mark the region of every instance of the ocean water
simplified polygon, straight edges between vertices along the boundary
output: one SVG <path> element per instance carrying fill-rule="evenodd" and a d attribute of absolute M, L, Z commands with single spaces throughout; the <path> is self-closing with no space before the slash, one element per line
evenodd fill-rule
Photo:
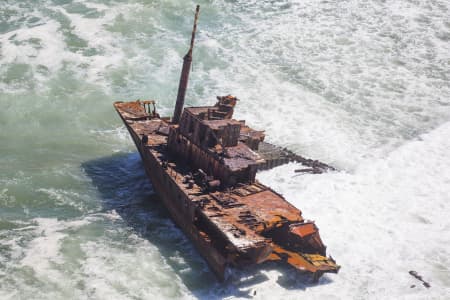
<path fill-rule="evenodd" d="M 2 0 L 0 10 L 0 299 L 177 299 L 181 298 L 330 299 L 448 299 L 450 294 L 450 1 L 388 1 L 234 0 L 184 1 L 166 0 Z M 302 210 L 306 218 L 315 220 L 329 253 L 343 267 L 338 274 L 324 275 L 316 285 L 311 278 L 281 266 L 268 265 L 245 270 L 233 270 L 227 282 L 219 284 L 195 249 L 168 217 L 167 212 L 154 194 L 129 136 L 111 105 L 114 100 L 156 99 L 162 116 L 172 113 L 183 55 L 187 51 L 196 3 L 201 5 L 198 36 L 186 105 L 204 105 L 214 103 L 216 95 L 232 94 L 238 96 L 237 118 L 247 120 L 253 127 L 266 130 L 268 141 L 285 146 L 299 154 L 333 164 L 339 171 L 318 175 L 298 175 L 293 171 L 301 166 L 292 163 L 257 175 L 260 181 L 271 186 Z M 428 289 L 407 273 L 414 269 L 432 286 Z"/>

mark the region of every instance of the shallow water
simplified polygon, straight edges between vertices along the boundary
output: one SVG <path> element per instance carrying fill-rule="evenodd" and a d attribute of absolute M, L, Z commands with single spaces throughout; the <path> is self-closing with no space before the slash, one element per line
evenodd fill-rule
<path fill-rule="evenodd" d="M 295 176 L 296 163 L 258 174 L 259 180 L 273 187 L 317 223 L 329 252 L 343 267 L 338 275 L 324 275 L 317 286 L 309 278 L 282 267 L 269 265 L 244 271 L 234 271 L 227 283 L 219 285 L 191 244 L 171 222 L 164 207 L 159 204 L 126 131 L 112 107 L 114 100 L 156 99 L 162 116 L 172 113 L 183 55 L 187 50 L 195 5 L 194 1 L 8 0 L 0 2 L 0 259 L 0 299 L 147 299 L 154 295 L 160 298 L 305 298 L 368 299 L 393 298 L 441 299 L 450 293 L 450 227 L 448 202 L 450 189 L 450 4 L 446 1 L 202 1 L 198 35 L 186 105 L 213 104 L 216 95 L 235 94 L 239 99 L 236 116 L 267 132 L 267 139 L 308 157 L 320 159 L 339 168 L 339 173 Z M 432 286 L 428 290 L 407 273 L 416 269 Z"/>

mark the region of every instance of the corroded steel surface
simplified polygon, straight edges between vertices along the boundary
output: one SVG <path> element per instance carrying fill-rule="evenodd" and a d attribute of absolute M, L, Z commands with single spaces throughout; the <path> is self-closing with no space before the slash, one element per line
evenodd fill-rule
<path fill-rule="evenodd" d="M 199 12 L 199 5 L 197 5 L 196 10 L 194 21 L 194 24 L 192 32 L 191 41 L 190 47 L 188 53 L 184 56 L 183 60 L 184 60 L 178 89 L 177 100 L 176 105 L 174 110 L 173 121 L 174 123 L 178 123 L 179 119 L 181 115 L 184 103 L 185 96 L 188 83 L 190 69 L 191 69 L 192 58 L 192 54 L 194 45 L 195 36 Z"/>
<path fill-rule="evenodd" d="M 338 273 L 339 267 L 331 257 L 326 258 L 326 249 L 314 223 L 303 219 L 301 211 L 285 200 L 283 196 L 257 181 L 255 177 L 257 170 L 271 167 L 290 161 L 298 161 L 307 166 L 315 173 L 333 169 L 325 164 L 298 156 L 287 150 L 264 143 L 264 132 L 252 129 L 242 121 L 231 119 L 238 99 L 230 95 L 217 98 L 217 103 L 213 106 L 183 108 L 184 98 L 189 72 L 199 7 L 197 7 L 190 49 L 184 60 L 174 118 L 162 118 L 157 114 L 154 101 L 115 102 L 114 106 L 127 128 L 143 160 L 145 170 L 152 182 L 154 189 L 168 209 L 173 219 L 192 241 L 219 279 L 224 279 L 226 266 L 241 267 L 266 261 L 281 261 L 299 270 L 311 272 L 316 280 L 325 272 Z"/>
<path fill-rule="evenodd" d="M 193 241 L 199 251 L 204 257 L 219 279 L 223 279 L 225 267 L 230 266 L 240 267 L 266 261 L 281 261 L 290 265 L 297 269 L 313 273 L 317 278 L 325 272 L 337 272 L 339 268 L 331 258 L 325 257 L 325 248 L 314 224 L 303 219 L 301 211 L 285 200 L 281 195 L 250 177 L 233 185 L 222 185 L 219 180 L 215 180 L 215 174 L 205 172 L 204 178 L 197 174 L 198 170 L 190 162 L 183 159 L 183 155 L 174 155 L 168 142 L 169 137 L 165 129 L 176 130 L 184 124 L 174 124 L 162 119 L 149 117 L 139 119 L 146 114 L 144 106 L 141 102 L 116 102 L 115 107 L 128 129 L 142 156 L 146 170 L 152 180 L 156 192 L 160 195 L 175 221 Z M 265 162 L 259 155 L 243 142 L 239 142 L 237 146 L 227 147 L 220 149 L 191 145 L 190 152 L 196 147 L 231 172 L 240 172 L 253 163 L 257 165 Z M 219 185 L 212 189 L 206 184 L 213 181 L 218 181 Z M 243 124 L 244 134 L 249 133 L 249 127 Z M 240 159 L 247 160 L 252 163 L 240 164 Z M 130 107 L 134 109 L 135 115 L 130 113 Z M 234 164 L 242 168 L 234 168 Z"/>
<path fill-rule="evenodd" d="M 269 169 L 289 162 L 297 162 L 309 168 L 307 168 L 296 170 L 296 172 L 300 173 L 304 172 L 318 174 L 329 171 L 333 171 L 336 169 L 331 166 L 317 160 L 308 159 L 296 154 L 288 149 L 284 148 L 265 142 L 261 142 L 257 151 L 258 153 L 266 162 L 258 167 L 259 170 Z"/>

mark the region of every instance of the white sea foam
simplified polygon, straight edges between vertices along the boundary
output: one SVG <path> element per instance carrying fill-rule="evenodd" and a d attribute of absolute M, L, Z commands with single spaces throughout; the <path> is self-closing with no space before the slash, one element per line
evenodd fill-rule
<path fill-rule="evenodd" d="M 214 85 L 206 91 L 214 93 L 233 93 L 243 100 L 239 105 L 238 114 L 260 127 L 267 129 L 269 138 L 294 150 L 333 162 L 343 168 L 351 169 L 367 157 L 375 158 L 386 154 L 404 141 L 427 131 L 449 119 L 448 98 L 450 91 L 448 76 L 450 44 L 435 36 L 437 32 L 449 32 L 444 24 L 446 14 L 436 13 L 427 18 L 429 24 L 420 23 L 419 17 L 436 9 L 448 12 L 448 4 L 435 4 L 427 6 L 396 1 L 392 4 L 378 3 L 363 3 L 352 1 L 337 4 L 333 2 L 318 4 L 313 1 L 285 2 L 285 8 L 278 11 L 273 8 L 272 3 L 241 3 L 236 6 L 223 4 L 224 8 L 239 17 L 244 26 L 231 26 L 231 29 L 215 32 L 214 38 L 221 44 L 220 51 L 214 47 L 209 49 L 220 59 L 228 61 L 227 67 L 198 74 L 193 73 L 192 77 L 200 82 L 212 77 Z M 270 15 L 262 21 L 261 10 Z"/>
<path fill-rule="evenodd" d="M 95 18 L 87 17 L 80 14 L 67 12 L 63 7 L 49 7 L 45 12 L 33 11 L 36 17 L 43 21 L 36 26 L 32 27 L 23 26 L 0 36 L 1 63 L 6 70 L 13 65 L 21 64 L 28 67 L 28 76 L 34 78 L 37 89 L 45 89 L 48 79 L 57 75 L 60 70 L 68 69 L 75 73 L 77 77 L 106 88 L 108 84 L 105 79 L 106 74 L 113 69 L 122 65 L 126 62 L 126 55 L 123 49 L 123 41 L 108 30 L 107 26 L 111 25 L 116 17 L 120 15 L 126 16 L 128 11 L 132 8 L 137 9 L 138 5 L 126 4 L 109 7 L 92 3 L 87 3 L 89 7 L 97 9 L 101 17 Z M 22 91 L 28 87 L 23 85 L 25 77 L 17 78 L 17 82 L 9 82 L 0 86 L 2 90 L 12 92 Z M 86 42 L 86 46 L 82 44 L 77 48 L 72 45 L 68 44 L 68 40 L 75 38 Z M 69 24 L 64 24 L 64 17 L 68 20 Z M 8 73 L 4 71 L 4 76 L 8 76 Z"/>
<path fill-rule="evenodd" d="M 85 282 L 87 291 L 95 298 L 122 298 L 126 299 L 141 298 L 145 298 L 154 295 L 165 298 L 183 298 L 187 296 L 187 291 L 178 278 L 168 267 L 156 248 L 145 241 L 139 240 L 134 245 L 134 249 L 129 253 L 122 251 L 122 249 L 92 242 L 84 244 L 83 249 L 87 256 L 82 271 L 87 277 Z M 156 277 L 150 274 L 158 274 Z"/>
<path fill-rule="evenodd" d="M 76 192 L 65 189 L 45 188 L 41 188 L 36 190 L 36 192 L 45 194 L 53 203 L 56 206 L 69 206 L 74 208 L 80 211 L 86 211 L 86 205 L 83 200 L 83 196 Z"/>
<path fill-rule="evenodd" d="M 99 53 L 87 58 L 79 54 L 77 64 L 87 63 L 89 67 L 85 70 L 88 82 L 95 82 L 100 84 L 104 83 L 104 78 L 105 74 L 110 68 L 119 66 L 124 62 L 126 57 L 124 52 L 118 44 L 117 37 L 116 38 L 106 29 L 106 25 L 110 25 L 119 14 L 126 14 L 128 8 L 126 5 L 112 8 L 105 8 L 101 11 L 105 15 L 101 18 L 88 18 L 82 15 L 68 12 L 61 8 L 57 10 L 70 20 L 71 30 L 75 35 L 87 42 L 88 47 L 94 49 Z"/>
<path fill-rule="evenodd" d="M 60 225 L 56 219 L 35 219 L 39 226 L 36 230 L 38 235 L 30 244 L 25 256 L 21 261 L 22 264 L 31 268 L 40 275 L 44 275 L 51 281 L 58 282 L 60 276 L 59 272 L 55 271 L 51 268 L 51 263 L 59 264 L 62 260 L 59 256 L 59 252 L 60 240 L 66 235 L 58 231 L 58 227 L 61 228 Z"/>
<path fill-rule="evenodd" d="M 35 229 L 36 237 L 29 243 L 27 248 L 21 261 L 21 266 L 26 266 L 32 269 L 36 275 L 49 281 L 54 283 L 58 283 L 62 276 L 61 272 L 55 268 L 55 265 L 62 264 L 63 260 L 60 254 L 61 241 L 68 235 L 62 231 L 81 227 L 89 223 L 85 220 L 78 220 L 66 222 L 60 221 L 56 219 L 38 218 L 33 220 L 38 225 Z"/>
<path fill-rule="evenodd" d="M 129 134 L 125 126 L 121 126 L 113 129 L 90 130 L 90 134 L 95 137 L 96 141 L 99 143 L 104 143 L 113 147 L 114 147 L 113 152 L 125 152 L 130 150 L 132 146 L 130 139 Z"/>
<path fill-rule="evenodd" d="M 292 164 L 259 174 L 260 180 L 273 186 L 289 200 L 302 209 L 305 218 L 316 219 L 323 239 L 328 246 L 329 252 L 343 267 L 338 276 L 330 275 L 325 276 L 332 280 L 332 284 L 311 288 L 308 292 L 308 297 L 324 297 L 328 294 L 334 294 L 341 298 L 398 298 L 407 295 L 414 298 L 437 298 L 450 292 L 449 282 L 443 278 L 450 276 L 448 243 L 450 238 L 445 232 L 450 228 L 448 217 L 448 197 L 450 191 L 450 156 L 448 151 L 450 144 L 450 122 L 424 135 L 419 140 L 408 142 L 392 152 L 387 157 L 374 160 L 367 160 L 353 173 L 339 172 L 320 175 L 294 175 L 294 170 L 300 166 Z M 432 289 L 426 289 L 407 273 L 411 270 L 415 270 L 431 283 Z M 276 292 L 284 293 L 281 289 Z"/>
<path fill-rule="evenodd" d="M 59 66 L 59 61 L 54 58 L 60 55 L 71 55 L 66 53 L 65 54 L 62 34 L 58 31 L 59 25 L 55 20 L 46 20 L 46 22 L 31 28 L 20 28 L 1 36 L 2 48 L 2 63 L 22 63 L 30 65 L 41 65 L 46 66 L 49 70 L 54 72 Z M 37 43 L 33 44 L 27 43 L 31 39 L 35 39 Z"/>

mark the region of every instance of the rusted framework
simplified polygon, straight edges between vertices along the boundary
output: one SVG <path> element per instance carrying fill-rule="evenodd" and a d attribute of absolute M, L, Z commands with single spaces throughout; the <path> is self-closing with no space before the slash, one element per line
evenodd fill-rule
<path fill-rule="evenodd" d="M 266 261 L 282 261 L 297 269 L 313 273 L 316 279 L 326 272 L 337 272 L 339 268 L 332 258 L 326 258 L 326 251 L 314 222 L 304 220 L 301 211 L 289 203 L 279 194 L 255 179 L 256 170 L 292 160 L 300 161 L 318 171 L 326 170 L 328 166 L 319 162 L 305 159 L 283 149 L 268 147 L 264 141 L 264 132 L 255 130 L 247 126 L 245 122 L 232 119 L 237 99 L 231 96 L 218 97 L 217 103 L 213 106 L 183 108 L 185 91 L 179 91 L 186 88 L 189 69 L 184 61 L 174 118 L 161 118 L 156 111 L 153 101 L 115 102 L 114 106 L 127 128 L 142 158 L 146 172 L 153 184 L 154 189 L 168 209 L 173 219 L 192 241 L 219 279 L 223 279 L 225 268 L 229 266 L 241 267 Z M 197 8 L 191 45 L 187 56 L 191 56 L 199 8 Z M 273 156 L 273 149 L 281 153 Z M 260 150 L 259 145 L 265 146 Z"/>
<path fill-rule="evenodd" d="M 257 145 L 264 137 L 263 133 L 249 128 L 244 122 L 233 120 L 231 113 L 225 117 L 212 117 L 220 104 L 220 98 L 217 106 L 185 108 L 179 124 L 175 124 L 146 112 L 143 102 L 116 102 L 115 107 L 128 129 L 142 157 L 146 171 L 151 180 L 156 191 L 169 210 L 174 220 L 191 239 L 217 276 L 222 279 L 227 265 L 239 267 L 271 260 L 283 261 L 298 269 L 311 272 L 317 277 L 326 272 L 337 272 L 339 268 L 331 258 L 325 257 L 326 249 L 321 240 L 316 225 L 303 219 L 301 212 L 273 190 L 254 179 L 258 166 L 264 166 L 266 162 L 257 151 Z M 254 145 L 253 149 L 247 143 L 250 139 Z"/>
<path fill-rule="evenodd" d="M 224 97 L 220 97 L 216 105 L 212 107 L 196 107 L 186 108 L 183 112 L 179 126 L 174 126 L 170 127 L 168 140 L 168 149 L 170 153 L 182 160 L 189 161 L 191 166 L 195 169 L 200 169 L 208 175 L 213 177 L 220 182 L 221 187 L 233 186 L 239 182 L 254 182 L 258 165 L 265 161 L 244 142 L 239 141 L 241 128 L 245 124 L 236 120 L 232 119 L 232 111 L 236 102 L 236 98 L 229 96 Z M 263 140 L 264 136 L 262 133 L 259 137 L 259 141 Z M 257 142 L 253 140 L 253 146 L 257 146 Z M 252 131 L 247 126 L 247 131 Z M 234 103 L 234 104 L 223 104 L 225 103 Z"/>

